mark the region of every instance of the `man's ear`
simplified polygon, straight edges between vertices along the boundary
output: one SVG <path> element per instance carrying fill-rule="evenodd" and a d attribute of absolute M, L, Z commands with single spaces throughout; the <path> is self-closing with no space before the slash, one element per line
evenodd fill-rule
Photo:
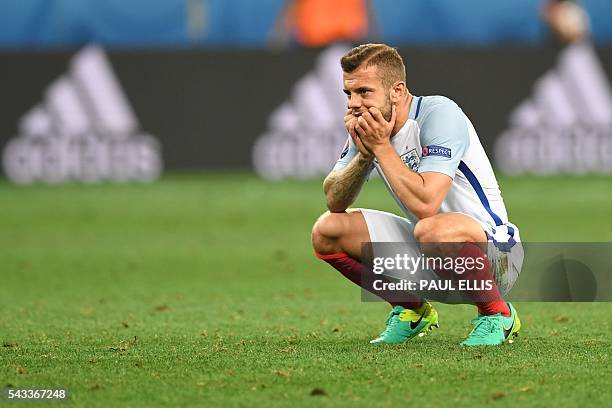
<path fill-rule="evenodd" d="M 392 103 L 398 103 L 402 96 L 404 95 L 406 87 L 404 82 L 402 81 L 396 81 L 391 89 L 390 96 L 390 98 Z"/>

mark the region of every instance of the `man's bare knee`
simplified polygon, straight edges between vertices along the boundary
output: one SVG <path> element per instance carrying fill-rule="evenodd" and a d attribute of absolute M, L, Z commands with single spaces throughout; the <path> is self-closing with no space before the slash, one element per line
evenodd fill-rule
<path fill-rule="evenodd" d="M 312 231 L 311 237 L 314 250 L 320 254 L 338 253 L 340 249 L 338 242 L 345 232 L 345 221 L 342 217 L 346 217 L 347 213 L 331 213 L 328 211 L 321 215 L 314 225 Z"/>
<path fill-rule="evenodd" d="M 435 218 L 431 217 L 422 219 L 415 225 L 414 234 L 415 238 L 418 242 L 425 243 L 437 242 L 438 235 L 437 230 L 437 225 L 438 223 Z"/>

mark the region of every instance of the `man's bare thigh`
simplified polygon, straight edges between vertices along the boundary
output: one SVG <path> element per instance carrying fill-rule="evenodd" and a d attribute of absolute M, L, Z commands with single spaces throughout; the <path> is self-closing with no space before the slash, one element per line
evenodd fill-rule
<path fill-rule="evenodd" d="M 343 217 L 344 221 L 344 233 L 340 239 L 340 245 L 345 253 L 354 258 L 361 259 L 361 251 L 362 243 L 371 241 L 366 221 L 361 211 L 357 209 L 348 209 Z"/>

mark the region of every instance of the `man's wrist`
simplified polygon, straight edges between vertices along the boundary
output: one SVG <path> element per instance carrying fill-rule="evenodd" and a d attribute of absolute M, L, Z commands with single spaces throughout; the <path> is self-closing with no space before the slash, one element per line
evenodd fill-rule
<path fill-rule="evenodd" d="M 391 143 L 387 142 L 373 147 L 373 152 L 374 156 L 380 160 L 380 157 L 383 156 L 387 155 L 391 153 L 395 153 L 395 151 Z"/>
<path fill-rule="evenodd" d="M 372 163 L 374 159 L 374 155 L 365 155 L 364 153 L 360 152 L 358 152 L 358 158 L 359 162 L 366 164 L 368 164 Z"/>

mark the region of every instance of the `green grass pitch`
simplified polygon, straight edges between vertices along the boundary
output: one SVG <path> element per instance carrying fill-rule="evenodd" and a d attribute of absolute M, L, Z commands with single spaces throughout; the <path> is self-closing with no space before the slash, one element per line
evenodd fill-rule
<path fill-rule="evenodd" d="M 517 303 L 524 327 L 517 342 L 492 349 L 464 349 L 457 345 L 470 330 L 469 320 L 475 315 L 473 307 L 438 305 L 441 327 L 432 334 L 397 347 L 371 347 L 367 342 L 382 330 L 388 307 L 382 303 L 360 303 L 360 290 L 313 256 L 309 241 L 310 226 L 325 207 L 319 181 L 266 183 L 248 175 L 173 175 L 154 185 L 42 186 L 19 188 L 0 182 L 0 387 L 66 387 L 75 406 L 404 406 L 413 404 L 443 407 L 506 406 L 609 406 L 611 402 L 611 304 Z M 510 215 L 526 241 L 612 241 L 612 180 L 608 178 L 507 178 L 500 180 Z M 371 180 L 365 188 L 357 205 L 398 212 L 380 180 Z"/>

